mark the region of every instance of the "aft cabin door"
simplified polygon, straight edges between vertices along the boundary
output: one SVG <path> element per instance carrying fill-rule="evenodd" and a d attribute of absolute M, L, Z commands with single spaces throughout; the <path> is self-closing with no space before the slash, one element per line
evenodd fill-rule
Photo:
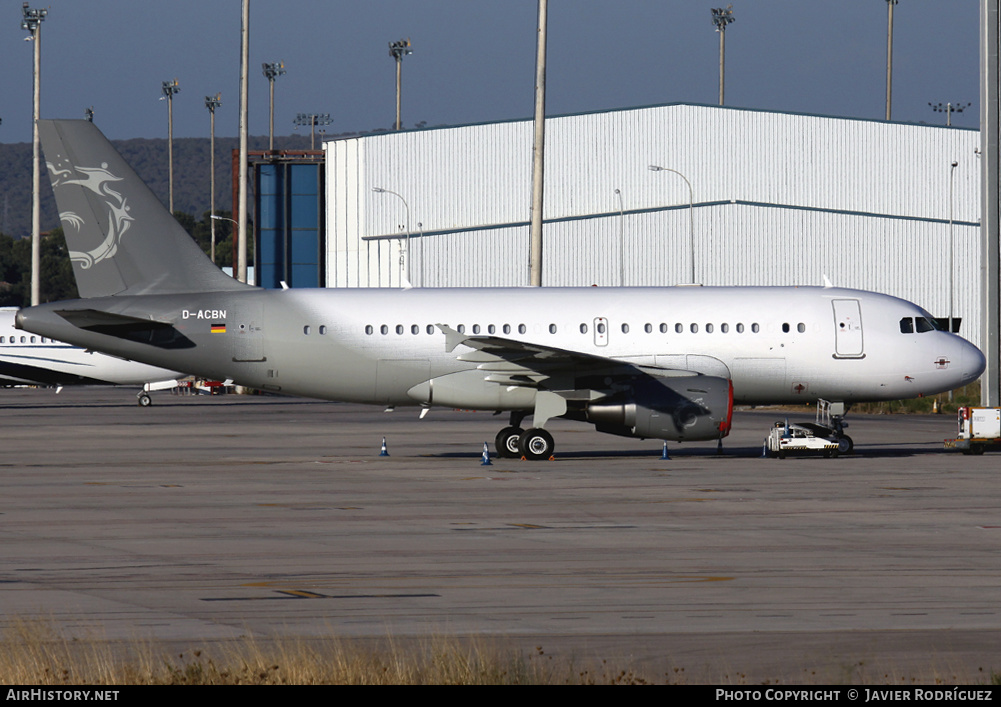
<path fill-rule="evenodd" d="M 834 316 L 835 334 L 835 358 L 864 358 L 862 321 L 859 301 L 855 299 L 836 299 L 832 300 Z"/>

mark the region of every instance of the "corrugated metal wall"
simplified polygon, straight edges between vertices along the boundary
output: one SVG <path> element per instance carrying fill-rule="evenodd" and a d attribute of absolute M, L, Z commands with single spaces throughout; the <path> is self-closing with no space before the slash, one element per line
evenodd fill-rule
<path fill-rule="evenodd" d="M 824 273 L 837 285 L 882 291 L 917 302 L 940 317 L 949 314 L 950 177 L 952 173 L 956 296 L 953 313 L 964 320 L 963 333 L 976 343 L 979 339 L 979 189 L 978 132 L 962 129 L 689 105 L 662 106 L 552 118 L 547 121 L 544 285 L 667 285 L 689 281 L 689 188 L 677 173 L 649 171 L 651 163 L 683 173 L 693 187 L 696 280 L 708 285 L 821 284 Z M 415 286 L 527 286 L 531 176 L 531 121 L 521 121 L 366 136 L 327 142 L 327 286 L 399 286 L 406 268 Z M 407 230 L 411 233 L 409 265 L 404 257 Z"/>

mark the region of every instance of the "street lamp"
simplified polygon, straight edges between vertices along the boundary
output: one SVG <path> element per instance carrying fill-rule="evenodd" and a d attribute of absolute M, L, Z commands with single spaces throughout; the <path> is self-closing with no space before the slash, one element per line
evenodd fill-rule
<path fill-rule="evenodd" d="M 402 129 L 401 118 L 401 90 L 402 68 L 402 60 L 404 56 L 412 54 L 411 43 L 409 39 L 401 39 L 401 40 L 389 43 L 389 55 L 394 58 L 396 65 L 396 120 L 394 129 L 398 131 Z"/>
<path fill-rule="evenodd" d="M 211 243 L 210 258 L 215 265 L 215 246 L 216 242 L 215 223 L 215 173 L 214 164 L 215 150 L 214 145 L 215 123 L 215 111 L 221 104 L 221 93 L 218 93 L 214 96 L 205 96 L 205 105 L 210 113 L 210 217 Z"/>
<path fill-rule="evenodd" d="M 270 104 L 269 125 L 269 152 L 274 150 L 273 142 L 274 130 L 274 84 L 277 77 L 286 73 L 283 62 L 262 63 L 263 73 L 269 83 Z"/>
<path fill-rule="evenodd" d="M 656 172 L 667 171 L 675 174 L 682 178 L 688 187 L 690 196 L 689 212 L 690 216 L 690 283 L 696 284 L 695 273 L 695 244 L 694 229 L 693 206 L 693 190 L 690 181 L 680 172 L 676 170 L 655 165 L 649 165 L 648 170 Z"/>
<path fill-rule="evenodd" d="M 313 114 L 299 113 L 294 120 L 296 127 L 309 125 L 311 128 L 311 152 L 314 148 L 315 127 L 318 125 L 325 126 L 333 122 L 329 114 Z"/>
<path fill-rule="evenodd" d="M 29 31 L 31 35 L 25 39 L 34 42 L 33 75 L 33 118 L 32 207 L 32 255 L 31 278 L 31 302 L 33 306 L 40 304 L 40 145 L 38 127 L 38 121 L 40 117 L 40 74 L 41 40 L 40 31 L 41 23 L 46 18 L 48 9 L 31 9 L 28 2 L 23 2 L 21 28 Z"/>
<path fill-rule="evenodd" d="M 408 286 L 410 283 L 410 239 L 411 235 L 410 224 L 410 215 L 409 206 L 406 200 L 399 194 L 393 191 L 379 187 L 373 187 L 372 191 L 376 193 L 386 193 L 394 195 L 404 203 L 407 221 L 406 232 L 406 244 L 405 251 L 401 246 L 401 257 L 400 261 L 401 271 L 405 275 Z"/>
<path fill-rule="evenodd" d="M 173 188 L 173 167 L 172 144 L 172 104 L 173 96 L 180 91 L 176 77 L 172 82 L 168 81 L 162 82 L 162 91 L 164 95 L 160 100 L 166 99 L 168 102 L 168 168 L 169 190 L 169 209 L 171 214 L 174 214 Z"/>
<path fill-rule="evenodd" d="M 964 104 L 958 103 L 955 104 L 951 103 L 941 103 L 933 104 L 929 102 L 928 105 L 936 112 L 945 112 L 947 117 L 947 126 L 951 126 L 951 113 L 953 112 L 960 113 L 973 104 L 969 103 Z"/>
<path fill-rule="evenodd" d="M 711 9 L 712 17 L 712 21 L 720 37 L 719 82 L 719 105 L 724 105 L 724 66 L 725 44 L 725 32 L 727 25 L 736 21 L 732 16 L 732 5 L 728 5 L 727 8 L 715 8 Z"/>

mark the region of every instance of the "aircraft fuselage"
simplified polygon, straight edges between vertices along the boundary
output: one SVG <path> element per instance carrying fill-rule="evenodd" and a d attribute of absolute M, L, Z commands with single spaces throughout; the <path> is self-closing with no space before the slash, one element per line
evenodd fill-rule
<path fill-rule="evenodd" d="M 467 337 L 496 337 L 659 369 L 690 371 L 733 380 L 734 402 L 749 404 L 809 402 L 819 398 L 848 402 L 902 399 L 950 390 L 976 379 L 983 368 L 983 355 L 963 338 L 940 330 L 920 331 L 929 314 L 914 304 L 889 296 L 849 289 L 810 287 L 678 287 L 668 288 L 378 289 L 254 291 L 93 298 L 34 307 L 19 325 L 36 333 L 129 358 L 262 389 L 325 399 L 392 405 L 439 404 L 502 410 L 531 408 L 536 388 L 487 381 L 474 371 L 493 368 L 464 347 L 449 351 L 443 326 Z M 146 343 L 78 327 L 54 312 L 79 309 L 112 313 L 170 324 L 180 338 Z M 448 381 L 430 401 L 425 383 L 434 380 Z"/>

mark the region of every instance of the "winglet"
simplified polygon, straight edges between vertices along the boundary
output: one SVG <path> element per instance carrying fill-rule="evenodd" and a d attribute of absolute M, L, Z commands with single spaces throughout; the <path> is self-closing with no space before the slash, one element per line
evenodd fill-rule
<path fill-rule="evenodd" d="M 823 274 L 823 287 L 826 288 L 832 288 L 833 286 L 830 280 L 826 274 Z"/>

